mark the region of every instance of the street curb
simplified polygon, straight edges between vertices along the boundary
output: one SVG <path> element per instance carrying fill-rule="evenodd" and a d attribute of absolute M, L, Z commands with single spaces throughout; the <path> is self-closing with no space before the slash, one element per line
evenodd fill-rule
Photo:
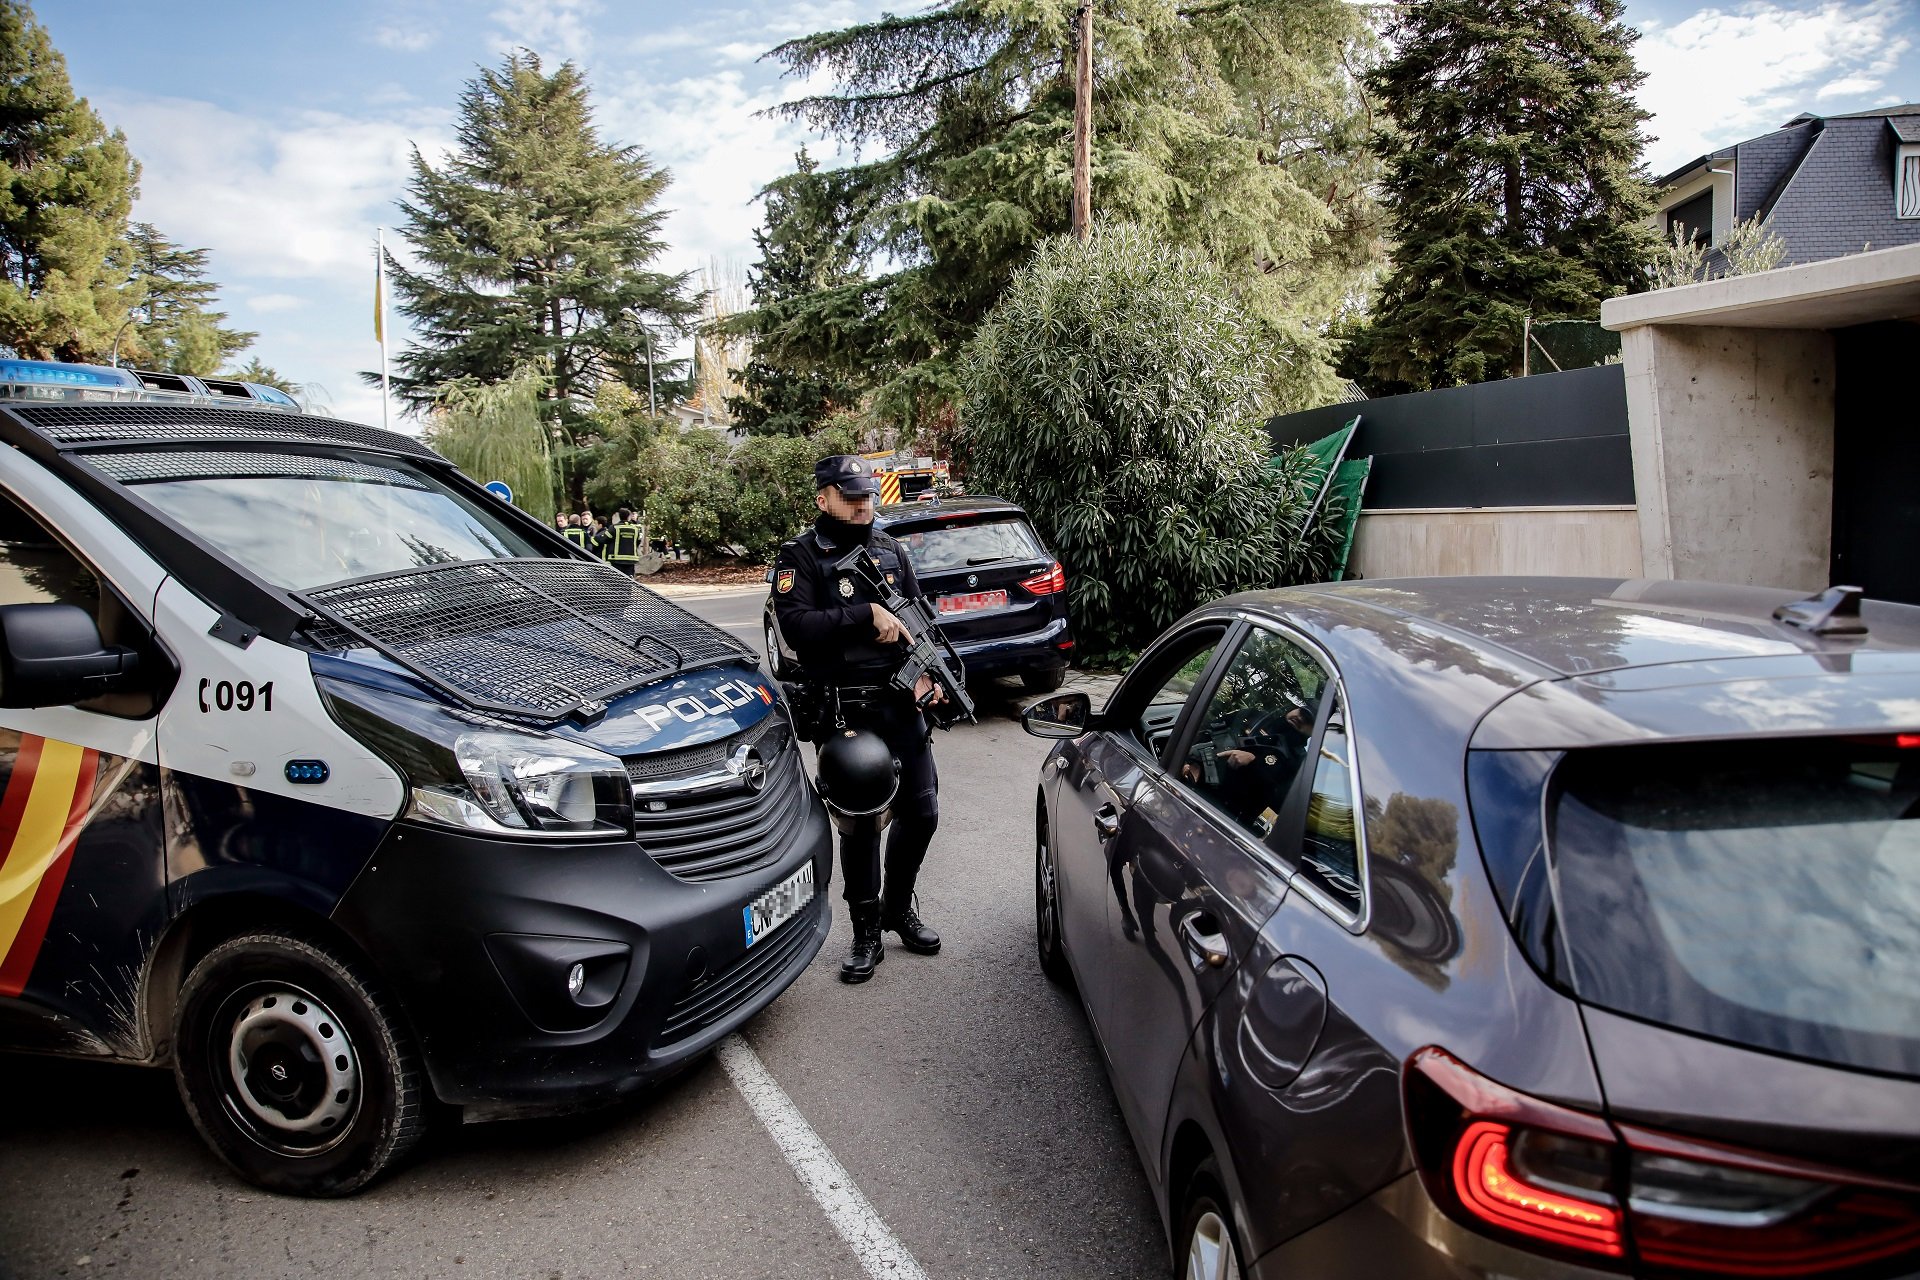
<path fill-rule="evenodd" d="M 638 577 L 634 581 L 662 596 L 667 597 L 693 598 L 728 594 L 765 593 L 764 583 L 733 584 L 685 584 L 679 583 L 655 584 L 648 582 L 645 577 Z"/>

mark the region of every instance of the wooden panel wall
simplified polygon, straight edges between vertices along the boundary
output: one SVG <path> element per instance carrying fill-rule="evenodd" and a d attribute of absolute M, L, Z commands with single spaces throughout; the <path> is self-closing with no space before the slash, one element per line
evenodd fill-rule
<path fill-rule="evenodd" d="M 1362 510 L 1349 570 L 1367 578 L 1470 575 L 1559 575 L 1639 578 L 1642 574 L 1641 545 L 1637 511 L 1633 505 L 1599 507 L 1567 507 Z"/>

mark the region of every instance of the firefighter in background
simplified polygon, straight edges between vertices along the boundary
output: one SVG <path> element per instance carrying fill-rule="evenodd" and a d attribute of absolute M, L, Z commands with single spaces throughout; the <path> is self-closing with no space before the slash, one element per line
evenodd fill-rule
<path fill-rule="evenodd" d="M 610 534 L 610 544 L 606 558 L 618 569 L 630 576 L 635 574 L 643 552 L 642 537 L 642 528 L 636 514 L 627 508 L 621 508 L 616 512 Z"/>
<path fill-rule="evenodd" d="M 563 517 L 565 522 L 561 530 L 562 536 L 577 547 L 585 550 L 590 549 L 589 540 L 589 531 L 581 522 L 578 516 L 570 514 Z"/>

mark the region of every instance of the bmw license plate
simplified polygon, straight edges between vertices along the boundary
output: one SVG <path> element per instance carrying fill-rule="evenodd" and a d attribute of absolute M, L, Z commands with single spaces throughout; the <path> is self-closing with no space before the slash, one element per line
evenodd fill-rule
<path fill-rule="evenodd" d="M 763 939 L 792 917 L 814 897 L 815 889 L 813 864 L 809 861 L 784 882 L 769 890 L 743 909 L 746 942 L 749 947 Z"/>
<path fill-rule="evenodd" d="M 937 612 L 941 614 L 955 614 L 1005 606 L 1008 601 L 1008 592 L 1002 589 L 945 596 L 937 599 Z"/>

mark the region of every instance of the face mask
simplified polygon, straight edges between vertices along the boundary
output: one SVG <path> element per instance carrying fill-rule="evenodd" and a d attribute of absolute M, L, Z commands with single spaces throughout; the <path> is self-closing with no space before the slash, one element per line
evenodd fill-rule
<path fill-rule="evenodd" d="M 853 524 L 838 519 L 823 511 L 817 518 L 818 527 L 834 544 L 845 546 L 855 545 L 864 546 L 869 544 L 873 529 L 872 523 Z"/>

